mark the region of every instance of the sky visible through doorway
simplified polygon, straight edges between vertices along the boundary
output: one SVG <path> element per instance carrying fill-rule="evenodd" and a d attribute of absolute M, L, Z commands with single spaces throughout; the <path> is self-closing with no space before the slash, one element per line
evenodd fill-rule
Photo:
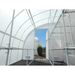
<path fill-rule="evenodd" d="M 39 40 L 39 45 L 43 46 L 41 47 L 46 47 L 46 33 L 47 29 L 35 29 L 35 38 L 36 36 Z"/>

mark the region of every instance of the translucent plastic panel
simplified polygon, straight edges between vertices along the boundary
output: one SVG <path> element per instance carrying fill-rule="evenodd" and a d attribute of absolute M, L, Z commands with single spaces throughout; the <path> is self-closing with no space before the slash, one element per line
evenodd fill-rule
<path fill-rule="evenodd" d="M 19 48 L 23 48 L 23 44 L 24 44 L 21 40 L 19 43 Z"/>
<path fill-rule="evenodd" d="M 61 46 L 64 47 L 65 47 L 64 35 L 61 39 Z"/>
<path fill-rule="evenodd" d="M 36 31 L 32 31 L 27 37 L 27 38 L 24 44 L 24 47 L 26 50 L 23 50 L 23 58 L 26 59 L 28 58 L 26 58 L 27 54 L 27 51 L 26 51 L 28 48 L 28 52 L 29 60 L 32 59 L 30 60 L 34 59 L 33 55 L 34 57 L 34 32 Z M 31 53 L 31 54 L 30 55 L 30 53 Z"/>
<path fill-rule="evenodd" d="M 23 60 L 33 60 L 34 58 L 34 50 L 24 50 L 23 53 Z"/>
<path fill-rule="evenodd" d="M 57 40 L 52 39 L 52 46 L 55 50 L 55 48 L 59 48 L 59 46 L 57 42 L 55 41 Z"/>
<path fill-rule="evenodd" d="M 36 27 L 41 26 L 39 25 L 47 24 L 48 23 L 48 19 L 40 21 L 36 23 L 35 22 Z"/>
<path fill-rule="evenodd" d="M 50 53 L 49 58 L 52 62 L 53 61 L 52 57 L 53 59 L 52 54 L 52 50 L 48 51 L 50 52 L 49 55 Z"/>
<path fill-rule="evenodd" d="M 21 59 L 26 60 L 27 58 L 26 59 L 27 54 L 27 50 L 23 50 L 23 55 L 22 53 L 23 58 Z"/>
<path fill-rule="evenodd" d="M 58 26 L 63 26 L 63 18 L 61 18 L 61 20 L 59 22 Z"/>
<path fill-rule="evenodd" d="M 55 38 L 56 37 L 62 37 L 59 32 L 59 34 L 56 33 L 58 32 L 55 33 L 51 35 Z"/>
<path fill-rule="evenodd" d="M 57 23 L 59 17 L 54 17 L 56 18 L 51 18 L 51 19 L 50 23 L 51 22 Z"/>
<path fill-rule="evenodd" d="M 25 42 L 24 47 L 26 49 L 34 49 L 34 31 L 32 31 L 28 36 Z M 33 43 L 30 43 L 31 42 Z"/>
<path fill-rule="evenodd" d="M 3 9 L 5 10 L 0 9 L 0 30 L 5 31 L 7 27 L 8 26 L 12 19 L 13 11 L 12 9 L 6 9 L 8 10 Z"/>
<path fill-rule="evenodd" d="M 54 50 L 54 61 L 63 61 L 62 54 L 62 50 Z"/>
<path fill-rule="evenodd" d="M 68 50 L 68 54 L 71 55 L 75 55 L 75 50 Z"/>
<path fill-rule="evenodd" d="M 31 26 L 27 29 L 23 35 L 22 40 L 26 40 L 25 39 L 30 32 L 34 29 L 34 26 L 33 25 Z"/>
<path fill-rule="evenodd" d="M 48 40 L 48 29 L 46 32 L 46 40 Z"/>
<path fill-rule="evenodd" d="M 11 23 L 6 32 L 6 33 L 10 34 L 11 28 Z"/>
<path fill-rule="evenodd" d="M 34 55 L 38 55 L 37 50 L 34 50 Z"/>
<path fill-rule="evenodd" d="M 34 50 L 28 50 L 28 56 L 29 56 L 31 57 L 27 59 L 29 60 L 33 60 L 34 58 Z"/>
<path fill-rule="evenodd" d="M 35 58 L 32 56 L 34 56 L 33 52 L 34 54 L 33 50 L 24 50 L 23 53 L 23 60 L 31 60 Z M 27 53 L 27 51 L 28 51 L 28 52 Z"/>
<path fill-rule="evenodd" d="M 30 12 L 31 10 L 32 16 L 33 16 L 37 14 L 45 11 L 45 12 L 50 10 L 44 9 L 40 9 L 36 10 L 35 8 L 35 10 L 31 9 Z"/>
<path fill-rule="evenodd" d="M 48 42 L 50 43 L 48 44 L 49 46 L 48 45 L 49 50 L 52 49 L 52 41 L 51 38 Z"/>
<path fill-rule="evenodd" d="M 12 37 L 11 39 L 11 43 L 10 47 L 17 47 L 22 48 L 23 46 L 23 41 L 21 41 Z"/>
<path fill-rule="evenodd" d="M 61 51 L 64 53 L 62 54 L 66 54 L 66 51 L 65 50 Z"/>
<path fill-rule="evenodd" d="M 1 43 L 3 35 L 4 34 L 0 33 L 0 43 Z"/>
<path fill-rule="evenodd" d="M 73 34 L 75 31 L 75 27 L 71 27 Z"/>
<path fill-rule="evenodd" d="M 56 29 L 52 32 L 56 34 L 59 33 L 60 33 L 60 28 L 59 27 L 55 28 Z"/>
<path fill-rule="evenodd" d="M 68 17 L 67 21 L 66 19 L 68 25 L 68 23 L 70 24 L 68 26 L 70 27 L 66 27 L 66 32 L 70 32 L 71 33 L 66 33 L 67 42 L 68 46 L 73 46 L 73 40 L 71 30 L 70 22 L 70 18 Z M 69 17 L 69 14 L 68 15 Z M 66 23 L 66 22 L 65 21 L 65 23 Z"/>
<path fill-rule="evenodd" d="M 17 47 L 18 49 L 19 41 L 20 40 L 15 39 L 13 43 L 13 38 L 11 38 L 11 47 Z"/>
<path fill-rule="evenodd" d="M 75 65 L 75 57 L 74 56 L 70 56 L 69 54 L 68 58 L 69 56 L 69 64 L 71 65 Z"/>
<path fill-rule="evenodd" d="M 46 58 L 49 59 L 48 56 L 48 40 L 46 40 Z"/>
<path fill-rule="evenodd" d="M 13 47 L 18 47 L 19 43 L 19 40 L 16 40 L 16 38 L 13 44 Z"/>
<path fill-rule="evenodd" d="M 69 15 L 67 13 L 65 17 L 64 15 L 64 18 L 65 26 L 68 26 L 70 24 Z"/>
<path fill-rule="evenodd" d="M 18 61 L 22 59 L 22 50 L 18 50 L 18 55 L 17 53 L 18 59 L 17 57 Z"/>
<path fill-rule="evenodd" d="M 22 11 L 24 12 L 25 11 L 24 9 L 15 9 L 15 16 Z M 24 11 L 23 10 L 24 10 Z"/>
<path fill-rule="evenodd" d="M 69 13 L 71 22 L 71 25 L 75 25 L 75 13 Z"/>
<path fill-rule="evenodd" d="M 48 26 L 49 32 L 49 37 L 52 32 L 54 28 L 55 24 L 56 23 L 52 23 Z"/>
<path fill-rule="evenodd" d="M 62 15 L 62 10 L 58 10 L 56 16 L 60 16 L 61 13 Z"/>
<path fill-rule="evenodd" d="M 11 56 L 12 50 L 9 50 L 8 62 L 8 65 L 10 65 L 11 60 Z"/>
<path fill-rule="evenodd" d="M 46 12 L 45 12 L 34 17 L 33 16 L 34 22 L 38 22 L 37 21 L 45 18 L 49 18 L 49 11 L 48 11 Z"/>
<path fill-rule="evenodd" d="M 63 54 L 63 58 L 65 63 L 67 63 L 66 58 L 66 54 Z"/>
<path fill-rule="evenodd" d="M 35 48 L 34 53 L 35 55 L 39 55 L 37 53 L 37 48 L 39 44 L 39 40 L 35 39 L 34 46 L 34 50 Z"/>
<path fill-rule="evenodd" d="M 6 60 L 7 52 L 6 54 L 7 50 L 0 50 L 0 65 L 5 65 L 6 64 Z"/>
<path fill-rule="evenodd" d="M 73 46 L 73 42 L 71 33 L 67 34 L 66 33 L 67 42 L 68 47 L 69 46 Z"/>
<path fill-rule="evenodd" d="M 61 39 L 55 39 L 56 42 L 58 46 L 58 48 L 61 48 L 62 47 L 61 43 Z"/>
<path fill-rule="evenodd" d="M 12 64 L 18 61 L 18 60 L 17 57 L 18 59 L 17 54 L 18 50 L 12 50 L 10 61 L 10 64 Z"/>
<path fill-rule="evenodd" d="M 56 23 L 57 22 L 59 17 L 55 17 L 54 22 Z"/>
<path fill-rule="evenodd" d="M 5 36 L 3 40 L 2 46 L 8 47 L 9 43 L 9 36 L 5 35 Z"/>
<path fill-rule="evenodd" d="M 28 19 L 28 15 L 27 15 L 26 11 L 24 11 L 14 19 L 13 30 L 12 36 L 13 34 L 15 37 L 15 34 L 20 26 Z"/>
<path fill-rule="evenodd" d="M 36 28 L 37 29 L 48 29 L 48 25 L 50 24 L 43 24 L 45 25 L 41 25 Z"/>
<path fill-rule="evenodd" d="M 75 36 L 75 27 L 72 27 L 72 32 L 74 44 L 75 46 L 75 38 L 74 40 Z"/>
<path fill-rule="evenodd" d="M 56 10 L 52 10 L 51 13 L 51 17 L 54 17 Z"/>
<path fill-rule="evenodd" d="M 23 32 L 27 30 L 27 28 L 30 28 L 28 27 L 32 25 L 30 20 L 28 20 L 25 24 L 21 25 L 23 26 L 21 27 L 20 28 L 16 36 L 16 37 L 21 38 L 21 37 L 23 33 Z"/>
<path fill-rule="evenodd" d="M 13 38 L 15 42 L 15 38 L 11 37 L 11 42 L 10 47 L 13 47 L 13 42 L 14 44 L 13 40 Z"/>

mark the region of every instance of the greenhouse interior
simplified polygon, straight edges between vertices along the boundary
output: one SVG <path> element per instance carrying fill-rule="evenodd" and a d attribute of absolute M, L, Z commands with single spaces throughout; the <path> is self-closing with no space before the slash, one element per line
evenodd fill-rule
<path fill-rule="evenodd" d="M 73 9 L 22 9 L 24 10 L 16 9 L 0 9 L 0 65 L 10 66 L 15 65 L 33 65 L 66 65 L 75 65 L 75 32 L 75 10 Z M 47 29 L 46 34 L 46 40 L 45 38 L 46 46 L 46 55 L 45 59 L 35 59 L 35 55 L 37 54 L 37 47 L 39 44 L 39 40 L 36 36 L 35 38 L 35 29 Z"/>

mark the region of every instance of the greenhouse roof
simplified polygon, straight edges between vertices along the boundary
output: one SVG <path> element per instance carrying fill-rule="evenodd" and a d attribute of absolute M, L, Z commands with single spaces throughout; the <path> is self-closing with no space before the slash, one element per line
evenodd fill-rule
<path fill-rule="evenodd" d="M 4 36 L 3 33 L 4 34 L 5 34 L 9 36 L 10 36 L 11 27 L 12 21 L 13 21 L 12 34 L 11 34 L 13 38 L 15 38 L 21 41 L 24 41 L 27 35 L 33 30 L 40 26 L 49 24 L 53 23 L 56 24 L 59 17 L 62 12 L 62 10 L 52 9 L 51 10 L 49 9 L 50 10 L 44 9 L 39 9 L 41 10 L 37 9 L 25 9 L 21 10 L 17 9 L 11 10 L 13 9 L 9 10 L 10 9 L 4 10 L 6 9 L 2 10 L 1 8 L 0 13 L 0 29 L 1 35 L 3 35 L 1 38 L 3 39 L 0 41 L 1 43 L 2 44 Z M 14 10 L 14 16 L 13 13 L 13 12 Z M 15 17 L 12 19 L 13 16 Z"/>

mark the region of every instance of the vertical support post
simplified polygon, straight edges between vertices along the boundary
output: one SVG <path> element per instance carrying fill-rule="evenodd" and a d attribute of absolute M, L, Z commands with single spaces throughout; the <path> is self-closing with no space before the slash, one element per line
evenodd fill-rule
<path fill-rule="evenodd" d="M 9 58 L 10 56 L 9 60 L 9 64 L 10 64 L 11 58 L 12 50 L 11 49 L 10 54 Z"/>
<path fill-rule="evenodd" d="M 67 47 L 67 43 L 66 34 L 65 24 L 64 17 L 64 12 L 63 14 L 63 25 L 64 35 L 65 47 Z M 68 56 L 68 52 L 67 48 L 65 48 L 66 54 L 67 65 L 69 65 Z"/>
<path fill-rule="evenodd" d="M 48 59 L 50 60 L 49 54 L 50 56 L 49 45 L 49 24 L 48 26 Z"/>
<path fill-rule="evenodd" d="M 53 60 L 52 64 L 54 65 L 54 56 L 53 52 L 54 54 L 53 47 L 53 37 L 51 35 L 52 39 L 51 37 L 52 45 L 52 60 Z"/>
<path fill-rule="evenodd" d="M 33 59 L 34 61 L 35 49 L 35 27 L 34 30 L 34 44 L 33 55 Z"/>
<path fill-rule="evenodd" d="M 53 51 L 54 53 L 53 48 L 53 37 L 51 35 L 51 39 L 52 49 L 52 61 L 53 59 L 52 63 L 54 66 L 54 58 Z M 52 30 L 52 24 L 51 26 L 51 32 Z M 53 32 L 52 33 L 53 35 Z"/>
<path fill-rule="evenodd" d="M 9 49 L 10 47 L 11 41 L 12 32 L 14 19 L 15 12 L 15 8 L 13 11 L 13 14 L 12 21 L 10 34 L 9 40 L 9 44 L 8 47 Z M 6 66 L 8 63 L 9 51 L 10 49 L 9 50 L 8 48 L 7 54 L 6 61 Z"/>

